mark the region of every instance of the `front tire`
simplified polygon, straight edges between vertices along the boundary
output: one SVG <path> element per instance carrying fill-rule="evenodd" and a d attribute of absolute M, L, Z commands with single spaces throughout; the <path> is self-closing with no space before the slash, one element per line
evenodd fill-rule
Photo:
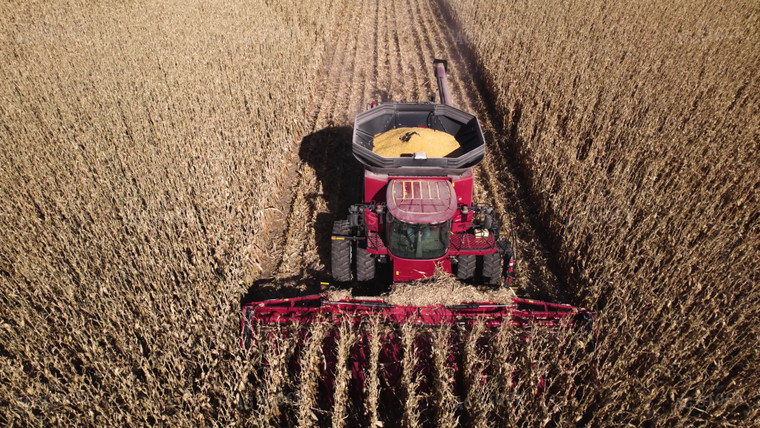
<path fill-rule="evenodd" d="M 501 254 L 497 251 L 492 253 L 484 255 L 483 258 L 483 270 L 482 274 L 484 282 L 490 285 L 494 285 L 498 284 L 501 271 Z"/>
<path fill-rule="evenodd" d="M 474 276 L 476 267 L 476 256 L 472 255 L 461 255 L 458 257 L 457 276 L 458 280 L 469 280 Z"/>
<path fill-rule="evenodd" d="M 346 236 L 350 236 L 351 230 L 350 223 L 346 220 L 334 221 L 332 233 L 333 237 L 331 241 L 331 274 L 334 280 L 340 282 L 349 282 L 351 279 L 351 240 L 345 239 L 336 239 L 336 237 Z"/>
<path fill-rule="evenodd" d="M 356 268 L 357 280 L 361 282 L 374 279 L 376 271 L 376 262 L 375 257 L 364 248 L 357 246 L 356 253 Z"/>

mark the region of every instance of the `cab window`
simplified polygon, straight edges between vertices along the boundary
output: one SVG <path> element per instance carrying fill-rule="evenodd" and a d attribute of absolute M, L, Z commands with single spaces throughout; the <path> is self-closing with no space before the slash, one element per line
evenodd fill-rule
<path fill-rule="evenodd" d="M 391 217 L 390 226 L 390 250 L 393 255 L 401 258 L 414 259 L 436 259 L 446 255 L 448 248 L 449 232 L 451 229 L 450 221 L 437 224 L 423 224 L 407 223 Z"/>

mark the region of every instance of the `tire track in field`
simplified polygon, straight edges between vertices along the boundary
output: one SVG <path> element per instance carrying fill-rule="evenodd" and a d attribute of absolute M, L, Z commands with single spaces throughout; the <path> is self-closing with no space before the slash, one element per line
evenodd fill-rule
<path fill-rule="evenodd" d="M 380 51 L 381 37 L 381 28 L 385 28 L 381 23 L 381 7 L 379 2 L 374 2 L 374 19 L 375 23 L 372 40 L 372 46 L 374 61 L 372 68 L 369 71 L 371 78 L 371 85 L 369 85 L 365 92 L 366 94 L 365 98 L 377 101 L 377 97 L 379 90 L 379 79 L 381 64 L 381 55 Z"/>
<path fill-rule="evenodd" d="M 299 152 L 300 143 L 295 145 L 294 149 L 285 152 L 286 165 L 277 181 L 284 183 L 293 183 L 280 190 L 277 203 L 257 214 L 259 225 L 256 229 L 256 233 L 261 237 L 261 242 L 270 243 L 268 248 L 255 247 L 252 251 L 254 257 L 260 261 L 257 265 L 260 277 L 267 278 L 279 271 L 283 258 L 283 245 L 288 238 L 293 220 L 293 207 L 297 198 L 297 193 L 301 186 Z M 335 68 L 331 65 L 340 61 L 344 51 L 341 47 L 341 42 L 345 34 L 347 7 L 341 11 L 331 34 L 338 37 L 332 44 L 328 43 L 325 47 L 324 58 L 320 71 L 322 78 L 318 81 L 335 80 L 333 74 Z M 325 107 L 329 104 L 326 100 L 330 99 L 328 91 L 321 91 L 317 94 L 310 92 L 310 99 L 315 100 L 322 100 L 319 108 L 314 110 L 308 123 L 315 123 Z M 324 87 L 321 83 L 318 87 Z"/>
<path fill-rule="evenodd" d="M 421 98 L 421 89 L 416 81 L 420 72 L 416 67 L 415 62 L 419 53 L 413 47 L 409 45 L 409 12 L 405 7 L 403 0 L 393 0 L 392 5 L 394 16 L 391 21 L 386 24 L 394 29 L 395 35 L 395 39 L 398 55 L 399 67 L 401 70 L 402 95 L 398 98 L 394 96 L 394 101 L 409 102 L 418 102 Z"/>
<path fill-rule="evenodd" d="M 404 82 L 405 69 L 403 65 L 397 28 L 395 25 L 388 25 L 389 22 L 396 22 L 396 8 L 395 1 L 389 0 L 384 2 L 387 12 L 385 26 L 388 31 L 388 38 L 390 49 L 390 55 L 393 60 L 394 66 L 389 77 L 392 84 L 388 87 L 389 95 L 389 101 L 397 102 L 407 99 L 407 93 Z"/>
<path fill-rule="evenodd" d="M 307 220 L 310 216 L 309 196 L 314 197 L 316 180 L 315 170 L 303 159 L 312 155 L 316 151 L 316 147 L 305 147 L 304 143 L 308 136 L 304 136 L 298 150 L 299 157 L 291 160 L 291 180 L 296 182 L 291 191 L 292 198 L 287 218 L 287 225 L 281 239 L 281 249 L 278 254 L 279 259 L 274 270 L 276 276 L 292 275 L 296 276 L 300 273 L 295 271 L 297 266 L 301 263 L 302 255 L 300 254 L 298 242 L 305 240 L 308 233 L 307 229 Z M 321 78 L 317 79 L 318 91 L 313 99 L 322 101 L 314 112 L 312 122 L 312 133 L 319 126 L 329 120 L 339 99 L 340 86 L 335 83 L 341 80 L 347 56 L 353 54 L 345 48 L 353 38 L 351 22 L 357 18 L 359 13 L 357 9 L 348 5 L 349 14 L 344 13 L 339 21 L 341 25 L 336 34 L 336 39 L 333 45 L 333 52 L 325 62 Z"/>
<path fill-rule="evenodd" d="M 319 199 L 309 228 L 311 232 L 304 246 L 304 262 L 310 266 L 317 266 L 324 270 L 325 266 L 320 262 L 330 257 L 328 251 L 333 220 L 340 218 L 345 218 L 350 204 L 360 201 L 362 194 L 360 165 L 353 158 L 351 151 L 351 126 L 355 115 L 362 111 L 369 102 L 376 83 L 377 65 L 378 5 L 377 1 L 365 0 L 360 10 L 364 11 L 357 29 L 350 83 L 344 87 L 345 95 L 338 98 L 346 103 L 336 103 L 333 116 L 326 126 L 340 126 L 341 134 L 331 141 L 333 150 L 320 160 L 321 170 L 321 184 L 325 186 Z M 317 133 L 321 128 L 321 124 L 317 124 Z"/>
<path fill-rule="evenodd" d="M 351 5 L 351 12 L 336 43 L 336 54 L 328 67 L 327 77 L 321 80 L 323 100 L 315 119 L 311 134 L 303 139 L 300 149 L 299 180 L 291 208 L 286 236 L 281 260 L 277 270 L 277 276 L 298 277 L 307 277 L 317 272 L 324 272 L 326 267 L 321 261 L 326 258 L 324 254 L 333 219 L 344 214 L 350 199 L 344 193 L 354 194 L 357 187 L 351 182 L 359 179 L 341 179 L 351 172 L 345 167 L 350 166 L 350 127 L 354 114 L 360 111 L 372 76 L 375 72 L 375 39 L 377 19 L 374 15 L 378 11 L 369 0 L 359 7 Z"/>
<path fill-rule="evenodd" d="M 378 2 L 377 24 L 376 47 L 376 57 L 377 61 L 376 72 L 376 82 L 377 86 L 374 89 L 372 100 L 380 103 L 389 101 L 392 94 L 393 76 L 393 68 L 394 64 L 392 64 L 390 50 L 392 47 L 390 40 L 391 35 L 388 26 L 384 24 L 387 22 L 389 13 L 388 2 Z"/>
<path fill-rule="evenodd" d="M 429 101 L 429 96 L 432 92 L 430 86 L 430 80 L 427 76 L 432 70 L 431 59 L 427 60 L 422 48 L 420 30 L 420 16 L 414 13 L 414 0 L 405 0 L 403 9 L 408 13 L 404 14 L 406 26 L 410 29 L 408 30 L 409 37 L 402 37 L 406 44 L 406 51 L 408 55 L 408 59 L 414 64 L 415 76 L 416 99 L 410 101 L 419 102 L 424 102 Z"/>

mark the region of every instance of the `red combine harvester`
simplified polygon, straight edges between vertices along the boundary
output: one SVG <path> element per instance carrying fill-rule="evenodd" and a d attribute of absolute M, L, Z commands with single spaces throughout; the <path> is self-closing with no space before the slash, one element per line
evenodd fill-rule
<path fill-rule="evenodd" d="M 503 259 L 506 266 L 506 280 L 510 282 L 514 253 L 494 217 L 492 208 L 472 204 L 473 177 L 472 169 L 485 155 L 485 141 L 477 117 L 452 107 L 447 85 L 445 61 L 435 60 L 435 70 L 442 104 L 424 103 L 384 103 L 356 116 L 352 144 L 354 157 L 364 166 L 364 202 L 350 207 L 348 219 L 335 222 L 333 228 L 331 259 L 331 274 L 336 281 L 347 282 L 351 280 L 353 264 L 356 281 L 368 281 L 374 279 L 377 263 L 392 263 L 393 282 L 408 281 L 432 276 L 437 264 L 463 281 L 475 279 L 488 284 L 497 284 L 501 276 Z M 377 141 L 397 129 L 407 130 L 400 135 L 401 143 L 396 145 L 395 157 L 386 157 L 376 152 Z M 454 151 L 433 159 L 429 153 L 411 151 L 421 149 L 436 150 L 435 144 L 455 139 Z"/>
<path fill-rule="evenodd" d="M 477 117 L 452 107 L 447 85 L 445 61 L 436 60 L 434 64 L 442 103 L 387 103 L 374 106 L 356 117 L 352 145 L 353 156 L 364 166 L 364 201 L 350 207 L 348 218 L 334 223 L 331 244 L 331 273 L 336 282 L 369 281 L 375 278 L 377 264 L 388 263 L 392 268 L 392 283 L 432 277 L 438 267 L 464 281 L 490 284 L 511 283 L 513 251 L 491 208 L 472 204 L 473 169 L 485 156 L 485 141 Z M 335 325 L 322 347 L 327 362 L 333 361 L 339 325 L 348 326 L 358 337 L 350 352 L 353 385 L 362 386 L 370 358 L 379 358 L 385 367 L 399 367 L 393 361 L 402 351 L 398 326 L 408 324 L 421 327 L 447 326 L 466 335 L 472 326 L 480 324 L 492 332 L 504 324 L 525 332 L 534 326 L 553 327 L 569 326 L 591 328 L 594 316 L 590 311 L 568 305 L 513 298 L 507 302 L 464 302 L 454 305 L 408 306 L 391 304 L 379 298 L 350 298 L 334 301 L 323 295 L 251 302 L 243 306 L 242 339 L 244 348 L 258 346 L 260 340 L 270 340 L 273 335 L 290 334 L 299 348 L 308 334 L 296 327 L 319 323 Z M 391 329 L 383 335 L 379 355 L 370 355 L 368 325 L 378 321 Z M 335 369 L 325 370 L 324 387 L 331 390 Z M 437 146 L 448 144 L 444 154 Z M 458 360 L 453 356 L 449 361 L 456 365 Z M 390 380 L 397 374 L 385 374 Z"/>

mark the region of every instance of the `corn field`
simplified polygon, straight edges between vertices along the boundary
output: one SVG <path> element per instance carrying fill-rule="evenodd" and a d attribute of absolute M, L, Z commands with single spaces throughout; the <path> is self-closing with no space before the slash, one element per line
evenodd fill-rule
<path fill-rule="evenodd" d="M 55 0 L 0 4 L 0 421 L 7 425 L 501 426 L 548 425 L 749 425 L 760 416 L 758 267 L 760 250 L 760 9 L 754 2 L 634 2 L 620 3 L 413 0 L 200 2 L 187 0 L 94 3 Z M 480 117 L 488 142 L 486 159 L 476 169 L 475 199 L 495 206 L 517 243 L 519 293 L 590 307 L 598 313 L 594 332 L 442 327 L 389 326 L 375 319 L 362 324 L 291 326 L 257 329 L 249 351 L 240 347 L 240 307 L 243 300 L 313 293 L 317 276 L 324 275 L 331 223 L 359 198 L 358 168 L 349 151 L 352 118 L 372 101 L 426 101 L 435 88 L 430 61 L 448 57 L 453 104 Z M 359 350 L 368 369 L 356 373 L 351 359 Z M 390 356 L 386 342 L 395 342 L 401 354 Z"/>
<path fill-rule="evenodd" d="M 480 1 L 451 3 L 450 12 L 460 25 L 460 38 L 472 51 L 478 72 L 502 122 L 504 155 L 513 157 L 545 228 L 550 231 L 559 266 L 577 301 L 600 309 L 608 320 L 599 325 L 598 355 L 601 383 L 586 407 L 594 412 L 593 419 L 602 424 L 746 423 L 756 419 L 760 389 L 757 376 L 759 295 L 757 290 L 760 241 L 760 93 L 757 88 L 760 77 L 760 9 L 752 1 L 727 4 L 711 2 L 669 3 L 637 1 L 615 4 Z"/>

